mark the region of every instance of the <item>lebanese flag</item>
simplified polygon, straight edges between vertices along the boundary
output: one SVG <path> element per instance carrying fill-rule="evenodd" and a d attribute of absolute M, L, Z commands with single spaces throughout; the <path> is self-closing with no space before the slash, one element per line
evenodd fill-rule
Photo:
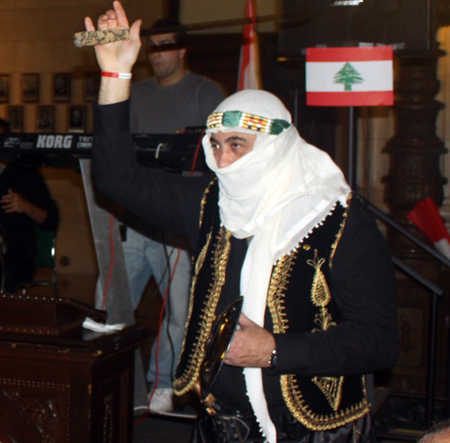
<path fill-rule="evenodd" d="M 247 0 L 246 7 L 246 18 L 250 18 L 251 22 L 244 25 L 243 44 L 241 48 L 241 52 L 238 81 L 238 91 L 246 89 L 261 89 L 260 65 L 258 43 L 258 39 L 256 31 L 256 4 L 255 0 Z"/>
<path fill-rule="evenodd" d="M 413 210 L 408 214 L 407 218 L 419 228 L 429 239 L 434 245 L 439 252 L 447 258 L 450 259 L 450 236 L 445 226 L 442 218 L 434 201 L 430 197 L 418 203 L 417 203 Z"/>
<path fill-rule="evenodd" d="M 381 47 L 352 47 L 330 48 L 307 48 L 306 75 L 307 106 L 370 106 L 393 105 L 394 101 L 393 86 L 393 50 L 391 46 Z"/>

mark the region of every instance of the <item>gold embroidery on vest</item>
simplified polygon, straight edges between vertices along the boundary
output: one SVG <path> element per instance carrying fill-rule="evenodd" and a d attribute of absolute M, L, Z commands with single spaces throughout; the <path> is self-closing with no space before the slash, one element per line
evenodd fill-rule
<path fill-rule="evenodd" d="M 230 243 L 231 233 L 221 226 L 213 254 L 212 266 L 213 272 L 213 282 L 204 301 L 204 307 L 201 314 L 197 332 L 185 371 L 173 384 L 177 395 L 183 395 L 192 389 L 199 375 L 201 365 L 203 361 L 204 357 L 206 342 L 210 336 L 213 323 L 216 317 L 215 313 L 220 296 L 226 277 L 226 270 L 230 249 Z"/>
<path fill-rule="evenodd" d="M 312 332 L 326 331 L 331 326 L 336 326 L 336 323 L 332 321 L 332 318 L 326 307 L 331 300 L 331 294 L 324 275 L 321 269 L 322 265 L 327 261 L 323 258 L 319 259 L 317 249 L 314 252 L 314 260 L 307 260 L 307 264 L 315 268 L 315 273 L 311 290 L 311 296 L 312 302 L 316 307 L 320 307 L 320 312 L 316 314 L 314 322 L 318 325 L 320 329 L 315 328 Z"/>
<path fill-rule="evenodd" d="M 314 250 L 314 260 L 308 260 L 307 264 L 315 268 L 315 273 L 311 290 L 311 295 L 312 301 L 315 306 L 320 307 L 320 312 L 316 314 L 314 321 L 320 328 L 314 328 L 312 332 L 326 331 L 331 326 L 336 326 L 336 323 L 332 321 L 332 317 L 325 306 L 329 304 L 331 298 L 331 294 L 323 272 L 321 270 L 322 265 L 327 261 L 323 258 L 319 259 L 317 250 Z M 344 381 L 344 376 L 338 377 L 315 377 L 311 379 L 319 388 L 326 398 L 333 410 L 337 411 L 339 407 L 342 397 L 342 385 Z"/>
<path fill-rule="evenodd" d="M 189 322 L 193 308 L 194 297 L 193 296 L 197 280 L 198 273 L 203 266 L 204 262 L 209 246 L 211 240 L 212 234 L 211 230 L 207 235 L 206 242 L 201 251 L 194 266 L 194 274 L 191 281 L 190 296 L 189 306 L 188 313 L 188 320 L 186 324 L 185 333 L 187 333 L 187 326 Z M 184 350 L 184 345 L 183 348 Z M 181 357 L 181 352 L 180 355 Z"/>
<path fill-rule="evenodd" d="M 312 380 L 319 388 L 325 396 L 333 410 L 338 411 L 342 397 L 342 386 L 344 381 L 344 377 L 342 376 L 340 377 L 314 377 Z"/>
<path fill-rule="evenodd" d="M 184 337 L 180 353 L 178 357 L 177 366 L 178 366 L 182 353 L 183 354 L 185 347 L 185 342 L 187 334 L 187 327 L 189 323 L 192 314 L 194 301 L 194 297 L 193 296 L 197 280 L 197 276 L 204 263 L 204 262 L 210 242 L 212 235 L 211 231 L 207 234 L 206 243 L 202 249 L 193 267 L 194 269 L 194 274 L 191 280 L 190 296 L 188 310 L 187 318 L 184 331 Z"/>
<path fill-rule="evenodd" d="M 194 267 L 195 277 L 197 276 L 204 263 L 205 258 L 208 250 L 212 234 L 211 230 L 207 235 L 206 242 L 201 251 L 198 257 Z"/>
<path fill-rule="evenodd" d="M 346 424 L 363 416 L 369 412 L 369 405 L 365 399 L 358 404 L 346 409 L 345 411 L 338 412 L 334 415 L 327 415 L 323 416 L 313 413 L 306 404 L 298 385 L 295 375 L 282 375 L 280 379 L 282 394 L 286 404 L 290 412 L 302 425 L 311 430 L 315 431 L 332 429 Z M 288 321 L 286 317 L 284 302 L 285 292 L 287 288 L 289 275 L 290 276 L 297 255 L 295 250 L 289 254 L 284 256 L 278 260 L 274 268 L 272 275 L 268 293 L 268 305 L 273 321 L 273 333 L 285 333 L 288 328 Z M 343 388 L 341 383 L 339 389 Z"/>
<path fill-rule="evenodd" d="M 318 431 L 333 429 L 347 424 L 360 418 L 370 412 L 365 383 L 365 377 L 361 375 L 364 394 L 364 398 L 358 403 L 339 411 L 339 405 L 341 401 L 344 377 L 329 377 L 327 382 L 325 377 L 313 377 L 321 386 L 326 388 L 324 394 L 335 413 L 326 415 L 315 414 L 306 403 L 298 383 L 296 375 L 288 374 L 280 376 L 281 391 L 286 405 L 293 417 L 309 430 Z M 278 261 L 273 272 L 268 295 L 268 304 L 274 324 L 274 333 L 285 333 L 289 327 L 284 305 L 285 292 L 288 284 L 287 279 L 294 263 L 294 256 L 292 252 Z M 315 322 L 321 328 L 313 330 L 316 332 L 323 331 L 336 324 L 334 323 L 325 306 L 330 302 L 331 294 L 323 274 L 320 268 L 326 260 L 320 261 L 316 253 L 314 260 L 307 262 L 315 267 L 316 271 L 311 292 L 311 297 L 314 304 L 321 308 L 321 312 L 317 314 Z M 342 234 L 347 214 L 346 212 L 333 248 L 333 253 Z M 310 250 L 307 246 L 304 250 Z"/>
<path fill-rule="evenodd" d="M 271 315 L 273 323 L 273 333 L 285 333 L 288 328 L 284 305 L 284 297 L 288 282 L 288 278 L 292 269 L 294 259 L 297 257 L 292 251 L 291 253 L 280 258 L 275 265 L 274 268 L 271 279 L 268 292 L 267 302 Z"/>
<path fill-rule="evenodd" d="M 209 186 L 205 189 L 201 202 L 199 221 L 199 228 L 201 228 L 203 221 L 204 209 L 206 202 L 208 193 L 209 193 L 212 186 L 215 182 L 217 179 L 218 178 L 214 178 L 208 185 Z"/>
<path fill-rule="evenodd" d="M 362 375 L 362 380 L 365 394 L 364 399 L 359 403 L 334 414 L 328 415 L 321 415 L 313 413 L 305 401 L 301 393 L 298 389 L 298 384 L 294 375 L 283 375 L 280 377 L 282 393 L 288 408 L 293 417 L 307 428 L 313 431 L 319 431 L 333 429 L 351 422 L 365 416 L 369 411 L 369 405 L 367 401 L 367 396 L 365 390 L 365 377 Z"/>
<path fill-rule="evenodd" d="M 352 194 L 349 194 L 349 196 L 347 200 L 347 207 L 343 215 L 343 221 L 341 222 L 339 231 L 336 236 L 335 242 L 333 244 L 331 249 L 330 260 L 330 269 L 332 269 L 333 261 L 336 249 L 339 242 L 342 236 L 343 231 L 347 220 L 348 213 L 350 206 L 352 198 Z"/>

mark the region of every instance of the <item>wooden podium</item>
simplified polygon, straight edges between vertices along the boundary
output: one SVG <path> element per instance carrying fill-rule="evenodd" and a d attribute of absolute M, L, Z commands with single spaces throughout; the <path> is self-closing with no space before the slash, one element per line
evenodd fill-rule
<path fill-rule="evenodd" d="M 132 443 L 133 393 L 135 351 L 141 341 L 149 335 L 146 329 L 135 325 L 116 332 L 105 334 L 88 331 L 76 326 L 64 328 L 58 318 L 62 311 L 67 324 L 76 325 L 84 305 L 77 302 L 73 305 L 65 299 L 35 297 L 19 300 L 16 296 L 0 294 L 0 322 L 3 326 L 7 321 L 1 318 L 1 312 L 19 309 L 28 312 L 35 306 L 37 330 L 45 332 L 31 333 L 29 325 L 18 325 L 15 332 L 0 331 L 0 441 L 19 443 Z M 39 324 L 39 316 L 45 320 Z"/>

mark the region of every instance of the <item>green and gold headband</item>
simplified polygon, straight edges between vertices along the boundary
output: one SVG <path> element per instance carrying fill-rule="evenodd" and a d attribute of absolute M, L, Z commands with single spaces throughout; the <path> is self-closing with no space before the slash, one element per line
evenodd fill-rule
<path fill-rule="evenodd" d="M 228 111 L 224 112 L 217 112 L 213 113 L 208 117 L 207 124 L 208 129 L 224 127 L 239 127 L 271 135 L 278 135 L 290 126 L 292 125 L 285 120 L 279 119 L 271 119 L 239 111 Z"/>

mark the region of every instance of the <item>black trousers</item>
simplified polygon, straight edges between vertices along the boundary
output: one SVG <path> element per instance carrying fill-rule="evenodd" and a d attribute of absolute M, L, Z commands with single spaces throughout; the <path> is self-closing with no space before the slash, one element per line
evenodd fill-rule
<path fill-rule="evenodd" d="M 377 443 L 371 424 L 371 416 L 367 415 L 353 422 L 332 430 L 311 432 L 307 430 L 292 417 L 278 417 L 274 422 L 277 428 L 277 443 Z M 265 438 L 259 433 L 257 424 L 254 418 L 244 417 L 238 414 L 234 415 L 219 413 L 213 416 L 209 415 L 204 410 L 198 416 L 192 438 L 191 443 L 265 443 Z"/>
<path fill-rule="evenodd" d="M 22 282 L 32 280 L 35 270 L 34 258 L 36 254 L 34 251 L 9 250 L 4 254 L 5 268 L 5 290 L 8 292 L 13 292 L 16 285 Z M 0 278 L 1 276 L 1 269 L 0 271 Z"/>

